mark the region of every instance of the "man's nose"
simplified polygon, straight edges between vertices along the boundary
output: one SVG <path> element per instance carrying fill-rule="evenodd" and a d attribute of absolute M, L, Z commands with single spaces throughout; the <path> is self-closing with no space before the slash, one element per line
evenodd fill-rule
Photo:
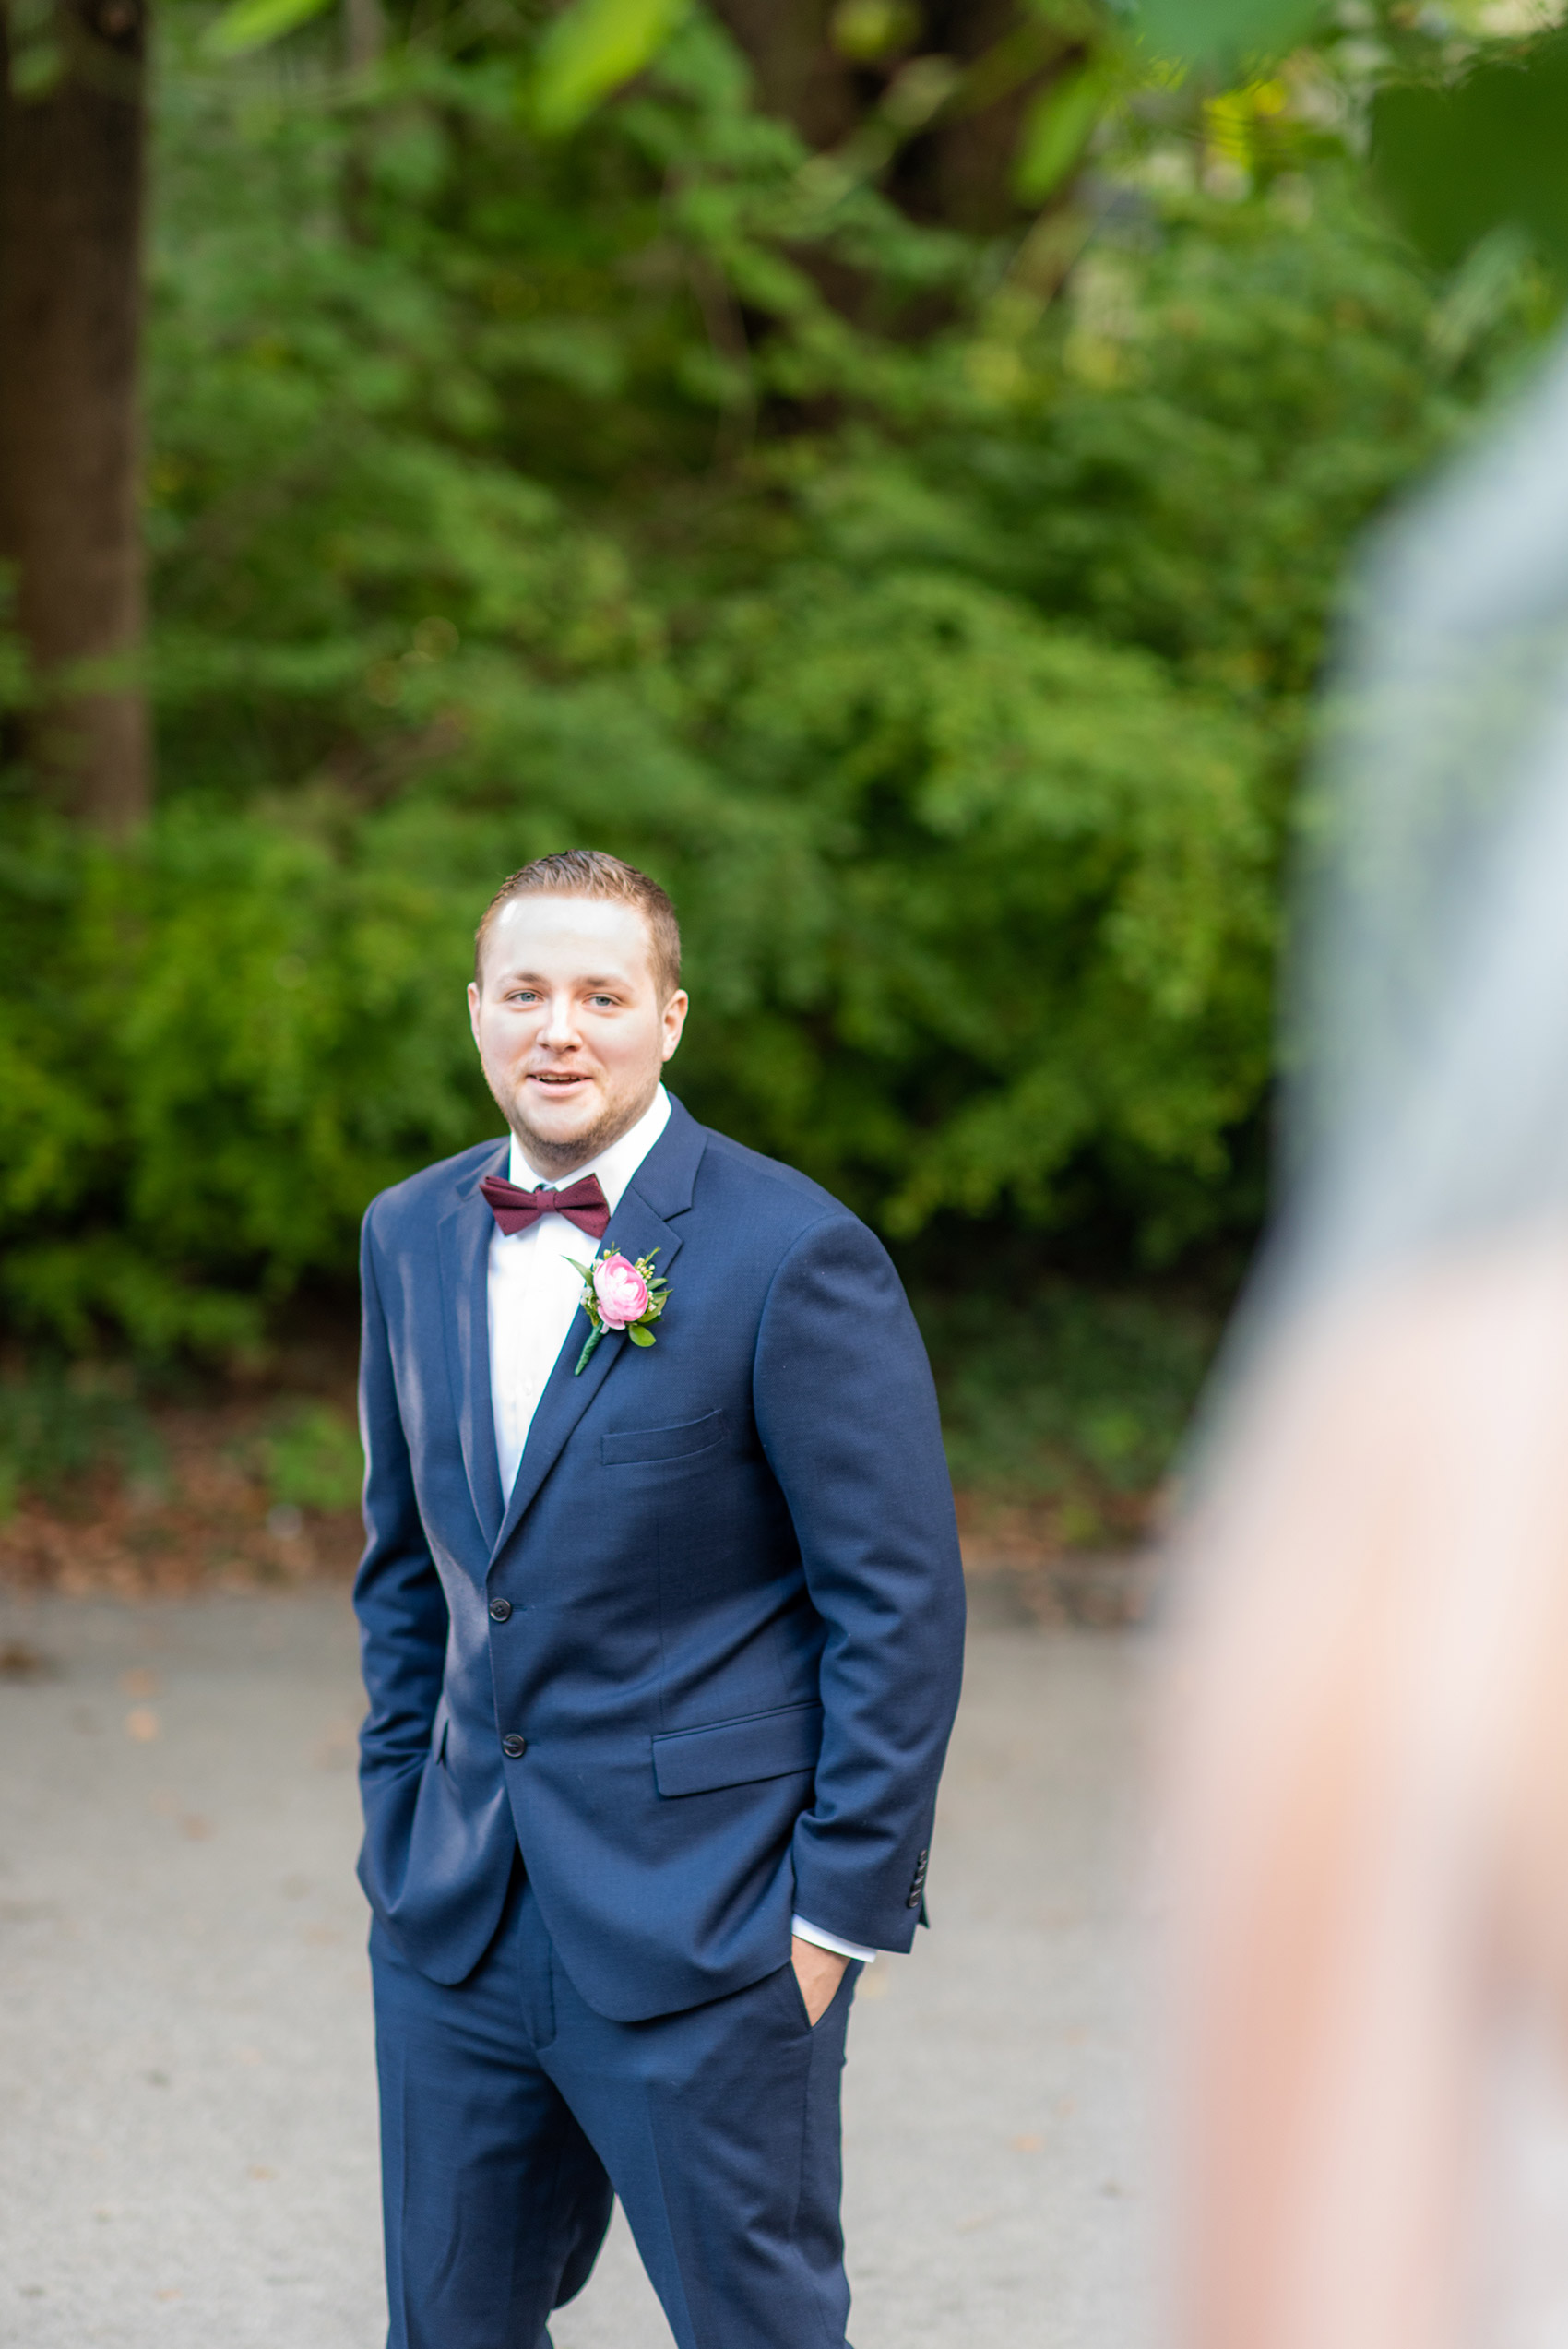
<path fill-rule="evenodd" d="M 548 1001 L 545 1019 L 540 1037 L 540 1043 L 555 1049 L 567 1049 L 577 1042 L 571 999 L 568 996 L 552 996 Z"/>

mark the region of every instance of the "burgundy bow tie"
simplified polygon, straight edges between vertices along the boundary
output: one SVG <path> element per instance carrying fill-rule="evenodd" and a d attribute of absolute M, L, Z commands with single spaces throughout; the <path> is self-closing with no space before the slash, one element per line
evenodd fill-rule
<path fill-rule="evenodd" d="M 611 1220 L 611 1208 L 597 1176 L 589 1174 L 563 1190 L 547 1187 L 526 1190 L 499 1176 L 485 1176 L 479 1186 L 503 1233 L 507 1235 L 530 1228 L 544 1214 L 558 1213 L 596 1240 L 601 1238 Z"/>

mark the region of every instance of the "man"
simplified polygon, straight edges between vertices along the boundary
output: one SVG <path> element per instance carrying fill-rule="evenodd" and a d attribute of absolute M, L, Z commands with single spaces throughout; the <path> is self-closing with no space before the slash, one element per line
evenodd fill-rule
<path fill-rule="evenodd" d="M 937 1782 L 958 1694 L 964 1606 L 953 1511 L 928 1364 L 895 1272 L 873 1235 L 816 1185 L 698 1126 L 660 1086 L 685 1018 L 674 909 L 654 882 L 609 855 L 575 851 L 540 859 L 506 881 L 480 924 L 469 1013 L 483 1071 L 512 1135 L 428 1169 L 377 1198 L 364 1221 L 362 1398 L 368 1544 L 355 1589 L 370 1708 L 362 1738 L 365 1836 L 360 1872 L 372 1903 L 391 2349 L 541 2349 L 548 2316 L 583 2285 L 618 2193 L 680 2349 L 844 2349 L 849 2300 L 839 2228 L 838 2081 L 854 1976 L 877 1950 L 909 1950 L 922 1900 Z"/>

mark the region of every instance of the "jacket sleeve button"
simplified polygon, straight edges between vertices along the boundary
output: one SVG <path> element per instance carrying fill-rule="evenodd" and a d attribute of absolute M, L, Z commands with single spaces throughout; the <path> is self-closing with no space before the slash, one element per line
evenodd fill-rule
<path fill-rule="evenodd" d="M 503 1736 L 501 1743 L 503 1754 L 509 1759 L 521 1759 L 527 1752 L 527 1741 L 525 1737 L 515 1733 L 510 1733 Z"/>

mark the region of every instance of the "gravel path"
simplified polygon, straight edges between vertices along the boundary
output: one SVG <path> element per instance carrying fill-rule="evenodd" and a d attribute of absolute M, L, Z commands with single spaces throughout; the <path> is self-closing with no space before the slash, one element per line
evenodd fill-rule
<path fill-rule="evenodd" d="M 315 1592 L 127 1606 L 0 1596 L 0 2337 L 5 2349 L 379 2349 L 383 2341 L 365 1914 L 351 1872 L 357 1829 L 352 1763 L 359 1700 L 352 1623 L 340 1592 Z M 1137 1641 L 1114 1635 L 1040 1633 L 987 1584 L 970 1642 L 968 1687 L 931 1868 L 933 1929 L 909 1960 L 882 1960 L 864 1978 L 852 2027 L 847 2088 L 847 2205 L 857 2349 L 1130 2349 L 1144 2331 L 1134 2015 L 1137 1756 L 1145 1671 Z M 620 2220 L 588 2291 L 552 2327 L 557 2349 L 669 2349 L 670 2338 Z"/>

